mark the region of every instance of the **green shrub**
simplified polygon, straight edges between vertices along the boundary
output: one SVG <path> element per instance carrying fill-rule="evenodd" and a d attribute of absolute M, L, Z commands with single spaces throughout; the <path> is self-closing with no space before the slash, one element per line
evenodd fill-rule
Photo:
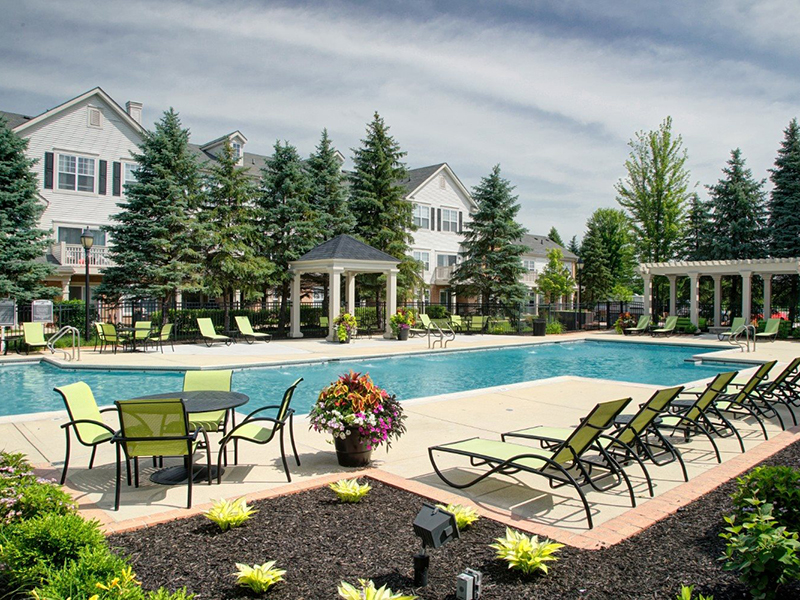
<path fill-rule="evenodd" d="M 0 524 L 9 524 L 18 520 L 30 518 L 39 514 L 51 512 L 62 514 L 74 512 L 74 502 L 68 494 L 51 482 L 35 476 L 31 467 L 24 459 L 24 455 L 19 453 L 0 453 Z"/>
<path fill-rule="evenodd" d="M 359 589 L 346 582 L 342 581 L 337 589 L 340 598 L 347 600 L 416 600 L 417 596 L 404 595 L 401 593 L 395 593 L 385 585 L 378 589 L 372 580 L 359 579 Z"/>
<path fill-rule="evenodd" d="M 708 329 L 708 323 L 706 318 L 700 317 L 698 319 L 698 328 L 702 331 L 707 331 Z M 702 595 L 701 598 L 702 600 Z"/>
<path fill-rule="evenodd" d="M 505 537 L 497 538 L 496 543 L 489 546 L 496 550 L 497 558 L 507 561 L 510 569 L 521 570 L 525 575 L 530 575 L 540 570 L 545 573 L 549 572 L 546 562 L 559 560 L 554 554 L 565 545 L 546 539 L 540 542 L 537 535 L 529 536 L 507 527 Z"/>
<path fill-rule="evenodd" d="M 547 323 L 545 331 L 547 335 L 555 335 L 563 333 L 564 327 L 561 322 L 557 321 L 551 321 Z"/>
<path fill-rule="evenodd" d="M 442 305 L 429 305 L 426 310 L 426 314 L 432 319 L 442 319 L 448 317 L 448 312 L 446 306 Z"/>
<path fill-rule="evenodd" d="M 751 499 L 755 498 L 762 503 L 773 505 L 772 514 L 778 525 L 784 525 L 789 531 L 800 532 L 800 471 L 787 466 L 761 466 L 754 469 L 747 474 L 737 479 L 737 489 L 732 496 L 733 503 L 737 510 L 737 516 L 741 519 L 745 514 L 754 511 Z"/>
<path fill-rule="evenodd" d="M 96 547 L 85 547 L 79 551 L 77 558 L 62 568 L 51 568 L 46 572 L 45 583 L 41 584 L 35 591 L 39 598 L 46 599 L 63 599 L 67 598 L 86 599 L 97 593 L 100 599 L 112 597 L 97 587 L 98 583 L 106 585 L 115 577 L 119 576 L 128 565 L 125 559 L 110 552 L 106 545 Z M 139 595 L 131 598 L 138 598 L 142 596 L 141 590 L 136 586 Z"/>
<path fill-rule="evenodd" d="M 264 593 L 273 585 L 283 580 L 283 576 L 287 571 L 274 568 L 275 561 L 269 561 L 263 564 L 251 567 L 245 564 L 235 563 L 238 571 L 235 575 L 240 586 L 248 587 L 257 593 Z"/>
<path fill-rule="evenodd" d="M 451 504 L 446 505 L 440 504 L 435 505 L 439 508 L 451 513 L 455 516 L 457 527 L 461 532 L 479 519 L 479 515 L 475 509 L 459 504 Z"/>
<path fill-rule="evenodd" d="M 170 592 L 164 588 L 160 588 L 155 591 L 148 592 L 146 596 L 147 600 L 192 600 L 196 595 L 187 593 L 186 589 L 182 588 L 174 592 Z"/>
<path fill-rule="evenodd" d="M 687 586 L 683 585 L 681 588 L 681 592 L 676 596 L 676 600 L 714 600 L 713 596 L 706 596 L 699 594 L 695 597 L 693 594 L 694 586 Z"/>
<path fill-rule="evenodd" d="M 239 526 L 251 518 L 256 510 L 248 506 L 244 497 L 233 501 L 228 501 L 224 499 L 218 500 L 204 515 L 219 526 L 222 531 Z"/>
<path fill-rule="evenodd" d="M 346 503 L 357 503 L 373 488 L 368 484 L 359 484 L 358 479 L 343 479 L 329 485 L 329 488 L 334 491 L 340 501 Z"/>
<path fill-rule="evenodd" d="M 738 571 L 740 581 L 747 585 L 756 600 L 770 600 L 777 597 L 777 590 L 782 584 L 795 579 L 800 579 L 800 545 L 797 532 L 788 532 L 784 526 L 778 525 L 772 514 L 772 506 L 752 498 L 751 503 L 755 510 L 746 515 L 742 523 L 737 526 L 735 516 L 724 517 L 728 525 L 720 536 L 727 541 L 725 554 L 719 559 L 725 561 L 724 570 Z"/>

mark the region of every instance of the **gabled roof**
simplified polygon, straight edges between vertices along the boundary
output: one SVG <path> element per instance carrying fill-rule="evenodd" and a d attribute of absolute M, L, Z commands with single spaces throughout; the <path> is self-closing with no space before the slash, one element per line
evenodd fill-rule
<path fill-rule="evenodd" d="M 100 87 L 96 87 L 88 91 L 40 114 L 34 117 L 25 117 L 25 121 L 12 128 L 17 133 L 22 132 L 29 127 L 68 109 L 77 104 L 95 95 L 102 99 L 122 120 L 140 134 L 144 133 L 144 128 L 136 121 L 104 91 Z"/>
<path fill-rule="evenodd" d="M 248 141 L 246 137 L 238 130 L 232 132 L 219 137 L 211 141 L 206 143 L 199 146 L 204 151 L 217 145 L 224 141 L 225 139 L 229 139 L 237 135 L 246 143 Z"/>
<path fill-rule="evenodd" d="M 0 115 L 5 119 L 9 128 L 13 130 L 20 125 L 32 119 L 33 117 L 15 113 L 0 111 Z"/>
<path fill-rule="evenodd" d="M 469 191 L 451 169 L 447 163 L 441 163 L 409 170 L 407 179 L 398 182 L 406 188 L 406 198 L 412 198 L 416 192 L 424 186 L 443 170 L 445 170 L 455 183 L 457 188 L 464 194 L 474 208 L 476 205 Z"/>
<path fill-rule="evenodd" d="M 305 261 L 328 260 L 332 259 L 387 262 L 398 263 L 402 262 L 393 256 L 372 247 L 348 235 L 344 234 L 333 238 L 312 249 L 292 263 L 297 263 Z"/>
<path fill-rule="evenodd" d="M 553 241 L 546 236 L 525 234 L 522 238 L 521 243 L 529 248 L 533 252 L 545 256 L 549 250 L 556 248 L 561 250 L 565 259 L 577 260 L 577 256 L 562 246 Z"/>
<path fill-rule="evenodd" d="M 253 177 L 260 177 L 261 173 L 261 169 L 265 166 L 269 157 L 262 155 L 244 152 L 241 166 L 247 169 L 249 175 Z M 219 159 L 210 153 L 204 150 L 199 145 L 190 143 L 188 146 L 190 150 L 196 157 L 201 165 L 208 162 L 215 162 Z"/>

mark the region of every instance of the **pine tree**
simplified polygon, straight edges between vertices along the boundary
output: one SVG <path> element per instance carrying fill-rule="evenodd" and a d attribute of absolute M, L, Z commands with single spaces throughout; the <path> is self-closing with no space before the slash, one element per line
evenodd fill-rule
<path fill-rule="evenodd" d="M 259 195 L 257 200 L 260 210 L 260 223 L 266 254 L 276 267 L 271 281 L 277 286 L 280 294 L 280 310 L 278 326 L 280 332 L 284 332 L 292 275 L 288 269 L 288 263 L 297 259 L 314 247 L 320 239 L 319 216 L 310 202 L 312 192 L 311 184 L 302 161 L 295 147 L 288 143 L 277 141 L 272 155 L 263 169 Z M 299 302 L 300 298 L 293 298 L 292 302 Z"/>
<path fill-rule="evenodd" d="M 538 291 L 542 293 L 548 303 L 559 302 L 561 297 L 572 292 L 575 286 L 575 282 L 571 276 L 569 270 L 563 263 L 563 253 L 560 249 L 554 248 L 547 252 L 548 262 L 543 270 L 542 274 L 537 277 L 537 283 Z"/>
<path fill-rule="evenodd" d="M 42 280 L 53 271 L 50 265 L 41 260 L 49 243 L 48 232 L 37 228 L 38 222 L 45 207 L 38 202 L 37 179 L 32 170 L 37 161 L 27 159 L 25 152 L 29 142 L 19 137 L 8 128 L 5 119 L 0 115 L 0 266 L 0 297 L 9 297 L 23 303 L 37 298 L 53 296 L 56 289 L 45 285 Z"/>
<path fill-rule="evenodd" d="M 464 240 L 462 244 L 462 262 L 455 268 L 451 281 L 457 293 L 473 296 L 480 294 L 486 309 L 490 303 L 517 304 L 525 298 L 527 288 L 519 281 L 524 271 L 520 257 L 528 249 L 519 242 L 527 230 L 514 220 L 520 209 L 516 195 L 512 195 L 513 187 L 508 180 L 501 177 L 499 165 L 495 165 L 490 174 L 482 179 L 479 185 L 474 188 L 472 194 L 477 206 L 470 222 L 464 225 Z"/>
<path fill-rule="evenodd" d="M 238 159 L 227 139 L 215 163 L 211 166 L 207 176 L 203 210 L 200 214 L 200 220 L 204 227 L 204 232 L 207 281 L 206 288 L 210 293 L 223 295 L 225 302 L 225 312 L 224 321 L 226 329 L 230 329 L 230 309 L 235 290 L 240 290 L 247 296 L 252 296 L 268 278 L 273 269 L 272 263 L 257 251 L 258 243 L 257 212 L 254 204 L 255 188 L 244 167 L 238 166 Z"/>
<path fill-rule="evenodd" d="M 723 170 L 724 176 L 716 185 L 706 187 L 709 193 L 712 212 L 710 232 L 710 258 L 717 260 L 760 258 L 766 256 L 767 250 L 764 180 L 759 182 L 753 179 L 751 170 L 746 168 L 744 159 L 741 155 L 741 151 L 737 148 L 731 152 L 731 158 Z"/>
<path fill-rule="evenodd" d="M 354 150 L 354 170 L 350 178 L 351 185 L 349 207 L 355 221 L 354 233 L 366 243 L 401 260 L 399 267 L 398 283 L 399 293 L 404 295 L 421 283 L 419 263 L 409 256 L 410 243 L 414 240 L 412 233 L 416 228 L 413 223 L 413 205 L 405 199 L 405 189 L 399 182 L 407 177 L 407 169 L 402 160 L 406 153 L 400 150 L 400 146 L 389 133 L 389 128 L 376 111 L 372 122 L 367 125 L 367 135 L 361 142 L 361 147 Z M 365 275 L 360 281 L 365 288 L 371 288 L 378 304 L 383 286 L 379 277 L 375 275 Z"/>
<path fill-rule="evenodd" d="M 157 124 L 154 132 L 145 132 L 139 153 L 132 156 L 136 162 L 136 181 L 126 186 L 124 202 L 120 203 L 122 211 L 112 217 L 116 224 L 107 227 L 113 240 L 110 253 L 115 265 L 106 269 L 99 293 L 114 298 L 123 295 L 136 298 L 159 298 L 164 309 L 177 291 L 190 291 L 201 289 L 203 272 L 198 237 L 197 211 L 201 195 L 199 168 L 188 146 L 189 130 L 182 128 L 178 114 L 170 108 Z"/>
<path fill-rule="evenodd" d="M 587 229 L 581 250 L 584 262 L 581 277 L 581 283 L 586 289 L 585 296 L 588 302 L 606 301 L 612 289 L 630 288 L 633 280 L 635 265 L 633 244 L 629 221 L 623 210 L 606 208 L 596 210 L 587 222 Z"/>
<path fill-rule="evenodd" d="M 554 225 L 550 230 L 547 236 L 550 240 L 563 247 L 566 246 L 557 230 Z"/>
<path fill-rule="evenodd" d="M 613 281 L 609 266 L 609 258 L 606 248 L 599 235 L 587 233 L 581 247 L 581 257 L 583 261 L 583 266 L 580 273 L 580 284 L 583 289 L 581 297 L 582 303 L 591 304 L 607 299 L 613 286 Z"/>
<path fill-rule="evenodd" d="M 348 193 L 344 176 L 336 152 L 328 135 L 327 129 L 323 129 L 320 141 L 315 151 L 310 157 L 307 164 L 312 190 L 310 201 L 319 214 L 320 243 L 338 235 L 352 233 L 355 222 L 348 205 Z"/>
<path fill-rule="evenodd" d="M 687 213 L 687 224 L 685 229 L 684 246 L 684 256 L 686 260 L 695 261 L 708 260 L 710 256 L 709 240 L 711 225 L 711 216 L 709 204 L 701 200 L 696 193 L 691 196 Z"/>
<path fill-rule="evenodd" d="M 581 256 L 581 245 L 578 241 L 577 236 L 573 236 L 570 241 L 567 248 L 570 252 L 577 256 Z"/>

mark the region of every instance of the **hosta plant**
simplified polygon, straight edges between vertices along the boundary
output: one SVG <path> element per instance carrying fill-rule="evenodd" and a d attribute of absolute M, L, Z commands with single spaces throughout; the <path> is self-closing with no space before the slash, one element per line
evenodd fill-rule
<path fill-rule="evenodd" d="M 416 600 L 417 596 L 404 595 L 400 593 L 395 593 L 384 585 L 380 588 L 376 588 L 374 582 L 371 580 L 358 579 L 360 588 L 358 588 L 346 582 L 341 582 L 338 591 L 340 597 L 346 600 Z"/>
<path fill-rule="evenodd" d="M 479 519 L 479 515 L 475 509 L 459 504 L 451 504 L 446 505 L 438 504 L 436 506 L 441 509 L 451 513 L 455 516 L 457 526 L 460 532 L 471 525 Z"/>
<path fill-rule="evenodd" d="M 329 488 L 334 491 L 341 502 L 350 503 L 357 503 L 373 488 L 368 484 L 359 484 L 358 479 L 343 479 L 329 485 Z"/>
<path fill-rule="evenodd" d="M 682 585 L 680 593 L 676 596 L 676 600 L 714 600 L 713 596 L 707 596 L 700 594 L 696 596 L 693 595 L 694 587 L 693 585 L 689 586 Z"/>
<path fill-rule="evenodd" d="M 248 506 L 244 498 L 240 498 L 233 501 L 223 499 L 216 501 L 213 506 L 203 515 L 215 523 L 224 531 L 241 525 L 249 519 L 257 511 Z"/>
<path fill-rule="evenodd" d="M 264 593 L 273 585 L 283 580 L 283 576 L 287 571 L 275 568 L 275 561 L 269 561 L 263 564 L 251 566 L 239 563 L 235 563 L 238 571 L 235 575 L 240 586 L 247 587 L 257 593 Z"/>
<path fill-rule="evenodd" d="M 508 562 L 509 568 L 519 570 L 528 576 L 540 570 L 545 573 L 549 572 L 546 562 L 559 560 L 554 554 L 565 545 L 546 539 L 540 542 L 537 536 L 529 536 L 507 527 L 505 537 L 497 538 L 496 543 L 489 546 L 497 551 L 497 557 Z"/>

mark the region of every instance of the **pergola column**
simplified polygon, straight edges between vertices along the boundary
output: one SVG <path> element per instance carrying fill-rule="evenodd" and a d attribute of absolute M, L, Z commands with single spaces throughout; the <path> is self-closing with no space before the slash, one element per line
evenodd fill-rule
<path fill-rule="evenodd" d="M 355 279 L 356 273 L 349 271 L 346 274 L 346 281 L 347 303 L 347 312 L 351 314 L 355 314 Z"/>
<path fill-rule="evenodd" d="M 764 319 L 769 319 L 772 313 L 771 308 L 771 286 L 772 274 L 761 274 L 763 282 L 764 291 L 763 306 L 763 313 Z"/>
<path fill-rule="evenodd" d="M 290 337 L 295 338 L 302 338 L 303 335 L 300 329 L 300 307 L 301 285 L 301 272 L 296 271 L 292 280 L 291 297 L 291 312 L 290 319 L 291 323 L 290 332 Z"/>
<path fill-rule="evenodd" d="M 386 304 L 385 329 L 384 338 L 391 339 L 393 335 L 390 321 L 390 317 L 397 311 L 397 279 L 398 269 L 391 269 L 385 272 L 386 278 Z"/>
<path fill-rule="evenodd" d="M 714 284 L 714 306 L 713 323 L 715 327 L 721 327 L 721 286 L 722 274 L 716 274 L 712 276 Z"/>
<path fill-rule="evenodd" d="M 751 298 L 752 290 L 752 272 L 748 271 L 741 271 L 740 274 L 742 278 L 742 315 L 748 323 L 750 321 L 752 314 Z"/>
<path fill-rule="evenodd" d="M 340 315 L 341 299 L 341 276 L 343 269 L 339 267 L 333 267 L 328 270 L 330 295 L 329 304 L 329 330 L 328 341 L 337 341 L 338 337 L 334 321 Z"/>
<path fill-rule="evenodd" d="M 539 315 L 539 294 L 537 289 L 533 289 L 534 307 L 534 316 L 538 317 Z"/>
<path fill-rule="evenodd" d="M 688 274 L 690 282 L 690 321 L 697 327 L 699 323 L 698 314 L 698 292 L 699 272 L 690 272 Z"/>
<path fill-rule="evenodd" d="M 677 275 L 668 275 L 669 285 L 669 307 L 670 315 L 675 315 L 677 307 L 677 287 L 676 285 Z"/>
<path fill-rule="evenodd" d="M 646 315 L 652 315 L 651 299 L 652 295 L 651 280 L 651 275 L 642 273 L 643 283 L 643 313 Z"/>

